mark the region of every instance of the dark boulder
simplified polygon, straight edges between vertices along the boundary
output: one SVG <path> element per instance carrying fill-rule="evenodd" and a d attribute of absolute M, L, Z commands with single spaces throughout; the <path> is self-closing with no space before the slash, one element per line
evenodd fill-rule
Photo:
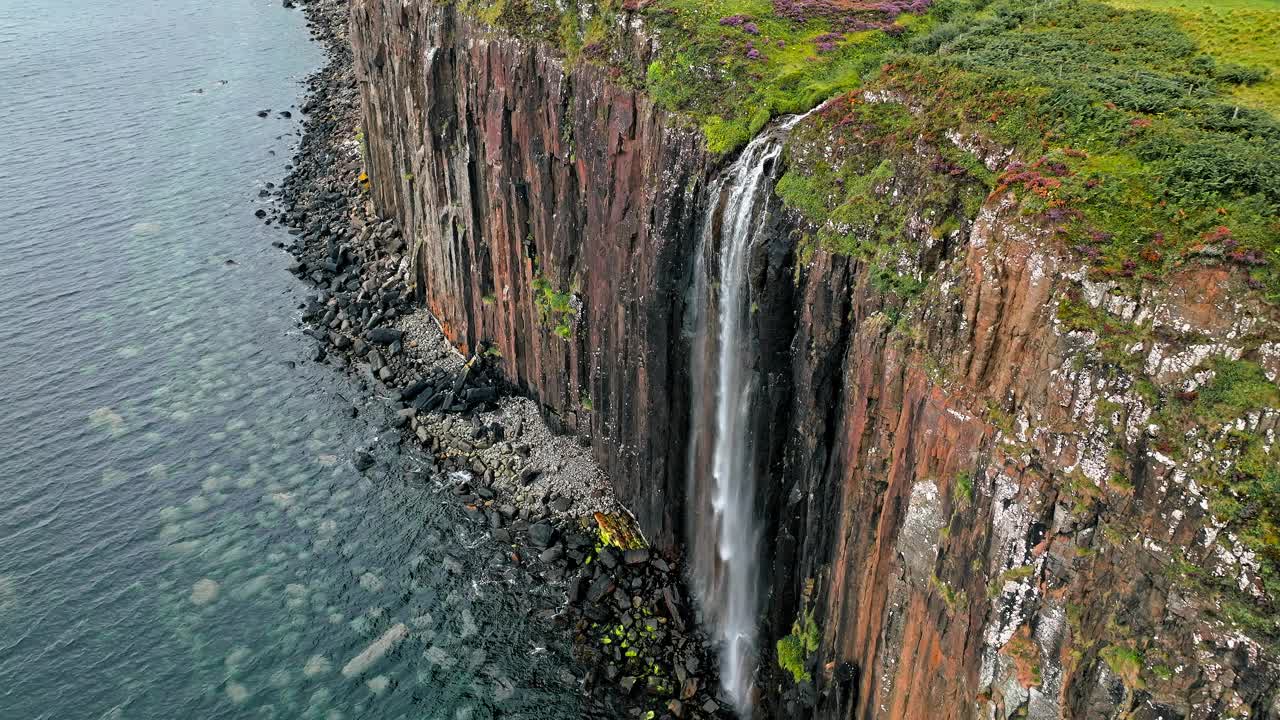
<path fill-rule="evenodd" d="M 549 524 L 543 523 L 539 523 L 529 526 L 529 537 L 531 542 L 536 546 L 545 548 L 551 544 L 554 536 L 554 530 Z"/>
<path fill-rule="evenodd" d="M 403 332 L 392 328 L 378 327 L 370 330 L 365 334 L 369 342 L 380 345 L 391 345 L 400 341 L 403 336 Z"/>
<path fill-rule="evenodd" d="M 376 460 L 370 452 L 364 450 L 356 451 L 353 461 L 354 465 L 358 471 L 362 472 L 371 468 L 376 464 Z"/>
<path fill-rule="evenodd" d="M 615 585 L 613 580 L 608 574 L 603 574 L 594 580 L 587 591 L 586 598 L 587 602 L 593 605 L 597 604 L 615 589 Z"/>

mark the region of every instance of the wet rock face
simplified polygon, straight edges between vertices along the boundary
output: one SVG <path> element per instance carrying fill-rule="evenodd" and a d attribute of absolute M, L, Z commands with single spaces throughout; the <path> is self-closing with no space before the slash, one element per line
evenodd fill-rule
<path fill-rule="evenodd" d="M 618 492 L 658 545 L 671 547 L 682 520 L 684 441 L 688 404 L 683 380 L 682 297 L 695 230 L 696 200 L 708 167 L 699 135 L 668 120 L 644 96 L 611 85 L 603 71 L 586 64 L 567 71 L 563 60 L 539 48 L 493 35 L 451 4 L 353 1 L 351 36 L 363 99 L 364 137 L 373 199 L 384 214 L 397 218 L 412 248 L 417 293 L 460 349 L 492 348 L 509 380 L 539 401 L 564 428 L 590 438 Z"/>

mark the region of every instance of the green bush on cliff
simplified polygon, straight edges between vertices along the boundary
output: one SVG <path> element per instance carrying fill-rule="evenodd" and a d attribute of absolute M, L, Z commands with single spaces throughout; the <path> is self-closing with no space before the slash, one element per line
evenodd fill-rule
<path fill-rule="evenodd" d="M 1203 460 L 1198 480 L 1210 493 L 1210 509 L 1258 556 L 1262 581 L 1273 610 L 1269 617 L 1259 617 L 1249 608 L 1252 598 L 1244 597 L 1233 583 L 1222 583 L 1216 578 L 1202 578 L 1218 590 L 1224 599 L 1224 610 L 1229 618 L 1276 640 L 1280 640 L 1280 614 L 1273 611 L 1280 607 L 1280 446 L 1246 430 L 1233 427 L 1221 434 L 1213 456 Z M 1270 408 L 1280 408 L 1280 388 L 1266 379 L 1263 370 L 1256 363 L 1219 358 L 1208 363 L 1214 377 L 1190 399 L 1184 396 L 1174 402 L 1175 411 L 1185 413 L 1182 425 L 1170 422 L 1171 432 L 1176 433 L 1184 427 L 1219 431 L 1250 413 Z M 1235 458 L 1235 462 L 1227 465 L 1217 461 L 1223 457 Z"/>
<path fill-rule="evenodd" d="M 1100 656 L 1115 675 L 1122 679 L 1127 687 L 1137 689 L 1144 688 L 1145 684 L 1141 676 L 1145 660 L 1141 652 L 1132 648 L 1112 645 L 1105 648 L 1100 652 Z"/>
<path fill-rule="evenodd" d="M 777 658 L 779 666 L 790 674 L 796 683 L 811 681 L 811 675 L 807 669 L 809 658 L 817 651 L 819 643 L 819 633 L 812 610 L 801 615 L 792 626 L 791 633 L 778 640 L 776 644 Z"/>
<path fill-rule="evenodd" d="M 550 327 L 555 334 L 562 339 L 569 340 L 573 335 L 573 323 L 577 314 L 573 304 L 573 294 L 556 290 L 549 280 L 539 274 L 533 280 L 533 301 L 541 322 L 545 326 Z"/>

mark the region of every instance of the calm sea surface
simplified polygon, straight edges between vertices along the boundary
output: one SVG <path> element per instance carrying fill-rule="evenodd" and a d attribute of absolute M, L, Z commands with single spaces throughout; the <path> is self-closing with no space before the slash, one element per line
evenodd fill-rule
<path fill-rule="evenodd" d="M 300 125 L 274 114 L 299 102 L 300 80 L 323 61 L 298 15 L 275 0 L 0 0 L 0 552 L 0 718 L 567 718 L 577 716 L 577 690 L 562 631 L 535 618 L 556 599 L 504 566 L 497 548 L 469 523 L 436 483 L 403 479 L 417 459 L 397 453 L 383 412 L 333 371 L 302 360 L 309 342 L 294 326 L 295 308 L 306 291 L 284 270 L 288 258 L 269 244 L 283 235 L 253 219 L 259 189 L 280 179 Z M 403 622 L 409 636 L 366 671 L 349 678 L 342 668 L 384 633 Z M 374 443 L 383 462 L 366 477 L 351 468 L 353 450 Z"/>

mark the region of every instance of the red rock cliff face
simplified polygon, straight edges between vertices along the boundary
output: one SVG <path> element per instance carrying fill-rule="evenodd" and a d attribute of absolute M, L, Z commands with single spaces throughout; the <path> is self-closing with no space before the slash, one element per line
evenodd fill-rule
<path fill-rule="evenodd" d="M 1124 349 L 1152 376 L 1191 387 L 1206 382 L 1204 360 L 1217 356 L 1254 361 L 1275 381 L 1280 370 L 1275 311 L 1248 299 L 1227 270 L 1194 267 L 1135 298 L 1089 278 L 1085 268 L 1019 212 L 1011 196 L 996 195 L 957 228 L 935 233 L 936 218 L 912 209 L 903 226 L 914 251 L 899 262 L 924 283 L 921 299 L 905 306 L 881 286 L 866 263 L 820 250 L 802 261 L 795 247 L 803 222 L 787 219 L 754 261 L 753 286 L 766 403 L 759 456 L 773 572 L 768 608 L 773 641 L 810 609 L 821 629 L 821 646 L 808 660 L 813 686 L 799 685 L 762 657 L 761 706 L 772 717 L 863 718 L 1279 718 L 1280 678 L 1273 648 L 1224 620 L 1222 609 L 1184 582 L 1178 568 L 1191 564 L 1252 593 L 1260 583 L 1256 558 L 1212 519 L 1193 466 L 1220 438 L 1192 438 L 1189 454 L 1175 459 L 1152 428 L 1160 409 L 1106 362 L 1100 337 L 1060 321 L 1058 307 L 1068 300 L 1104 317 L 1151 329 Z M 592 447 L 651 539 L 670 549 L 681 535 L 688 408 L 688 344 L 681 330 L 705 182 L 712 168 L 697 134 L 591 65 L 567 65 L 544 47 L 495 34 L 449 5 L 393 0 L 355 0 L 351 34 L 362 93 L 373 200 L 414 242 L 418 292 L 460 348 L 496 350 L 510 379 Z M 1237 419 L 1242 430 L 1275 443 L 1278 413 L 1262 410 Z M 901 158 L 895 190 L 907 198 L 917 191 L 909 168 L 929 159 L 922 145 L 920 158 Z"/>
<path fill-rule="evenodd" d="M 688 408 L 680 358 L 681 299 L 693 246 L 697 197 L 707 165 L 700 135 L 671 122 L 644 96 L 612 85 L 601 69 L 585 64 L 568 71 L 564 61 L 543 48 L 493 34 L 450 4 L 363 0 L 354 3 L 351 35 L 363 97 L 368 164 L 378 209 L 399 220 L 415 248 L 418 291 L 452 340 L 465 351 L 492 348 L 512 382 L 538 399 L 565 428 L 590 438 L 621 499 L 634 511 L 653 541 L 670 547 L 682 520 L 684 433 Z"/>
<path fill-rule="evenodd" d="M 1253 596 L 1263 591 L 1257 559 L 1210 515 L 1197 461 L 1231 462 L 1216 444 L 1228 431 L 1190 441 L 1194 450 L 1176 460 L 1153 406 L 1129 376 L 1105 362 L 1098 334 L 1069 328 L 1058 315 L 1063 302 L 1075 302 L 1116 323 L 1133 322 L 1152 329 L 1123 349 L 1152 378 L 1190 388 L 1206 382 L 1204 357 L 1256 359 L 1274 380 L 1275 310 L 1245 293 L 1242 278 L 1213 267 L 1190 268 L 1135 297 L 1110 284 L 1090 281 L 1084 262 L 1061 251 L 1050 235 L 1021 213 L 1012 195 L 998 193 L 949 235 L 934 231 L 941 218 L 911 209 L 903 225 L 909 250 L 900 265 L 926 280 L 920 299 L 904 307 L 876 285 L 875 271 L 858 261 L 820 251 L 799 271 L 784 458 L 774 466 L 773 506 L 779 509 L 775 548 L 774 627 L 783 634 L 804 607 L 814 611 L 822 630 L 822 645 L 812 660 L 818 697 L 814 718 L 1276 718 L 1280 680 L 1274 646 L 1224 619 L 1219 603 L 1187 580 L 1187 564 L 1228 579 Z M 1274 439 L 1280 416 L 1274 409 L 1247 413 L 1233 421 L 1246 432 Z M 780 671 L 767 692 L 779 717 L 805 716 Z M 917 142 L 919 158 L 898 157 L 894 186 L 909 198 L 916 168 L 932 150 Z M 831 144 L 817 141 L 792 152 L 821 152 Z"/>

